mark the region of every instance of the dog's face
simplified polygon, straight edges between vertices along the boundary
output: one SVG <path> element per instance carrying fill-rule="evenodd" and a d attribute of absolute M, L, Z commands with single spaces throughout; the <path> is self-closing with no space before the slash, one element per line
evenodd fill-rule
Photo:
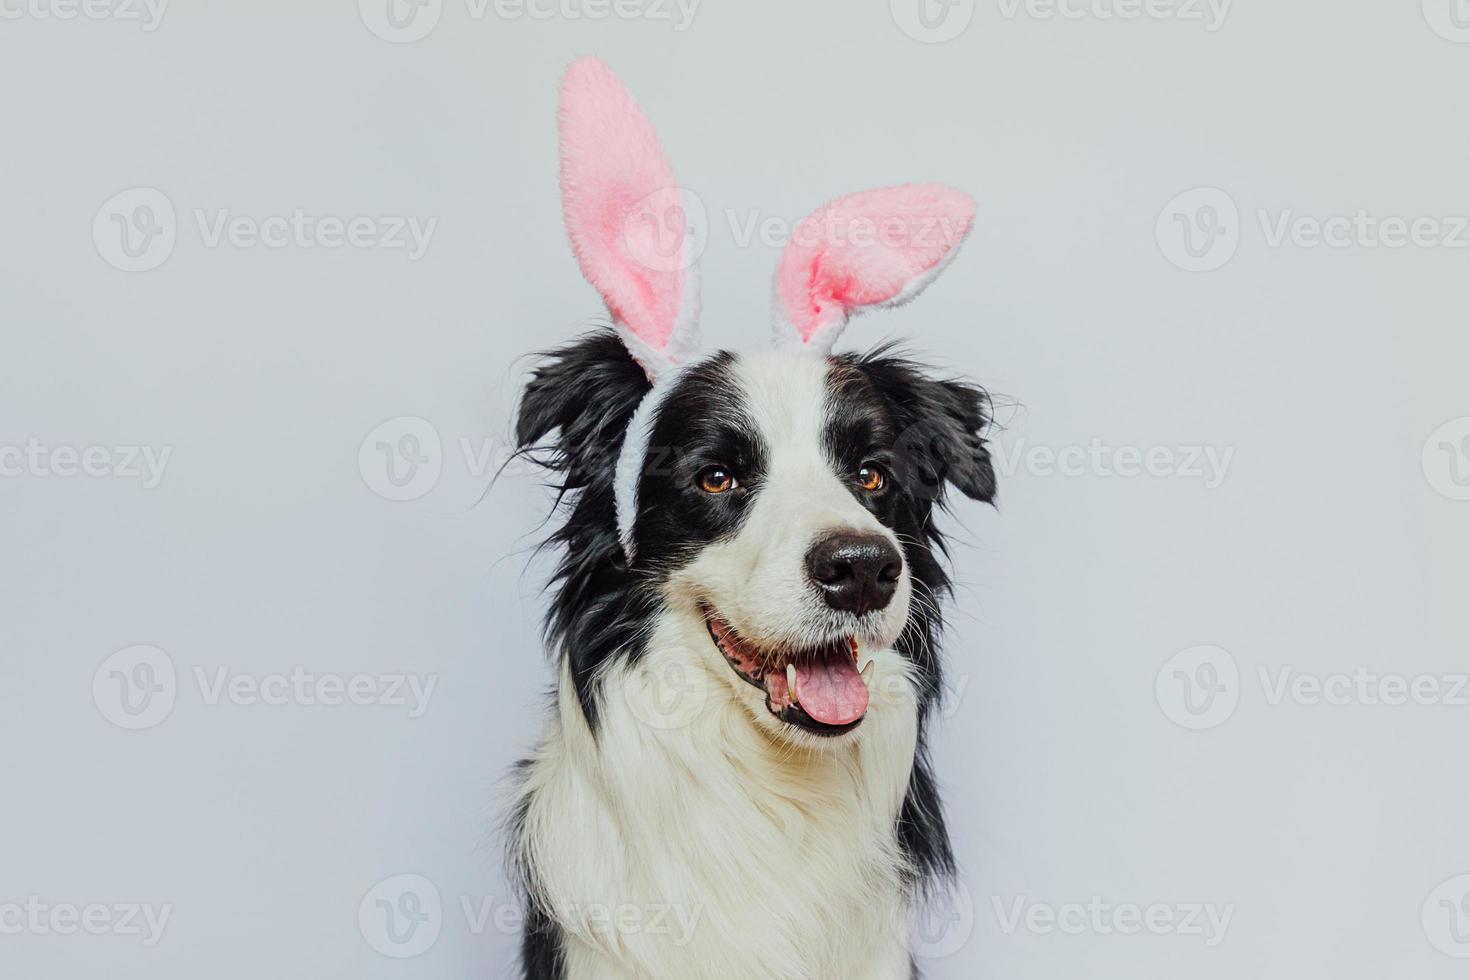
<path fill-rule="evenodd" d="M 686 371 L 657 405 L 638 488 L 633 561 L 603 551 L 608 567 L 599 572 L 569 555 L 562 598 L 579 577 L 655 598 L 641 605 L 645 616 L 685 621 L 691 669 L 721 678 L 759 726 L 793 738 L 842 736 L 860 726 L 870 707 L 873 657 L 896 648 L 912 659 L 926 654 L 926 643 L 898 644 L 917 614 L 933 610 L 926 594 L 944 586 L 932 550 L 932 510 L 947 483 L 978 499 L 991 499 L 995 480 L 980 433 L 988 422 L 984 392 L 963 383 L 931 380 L 906 360 L 880 355 L 863 358 L 769 352 L 712 355 Z M 611 518 L 605 507 L 596 507 L 615 447 L 568 446 L 566 438 L 607 439 L 608 423 L 637 399 L 607 382 L 619 373 L 604 365 L 596 370 L 603 384 L 564 382 L 532 387 L 522 421 L 550 392 L 573 392 L 582 402 L 561 401 L 556 414 L 570 470 L 587 467 L 581 478 L 567 480 L 584 493 L 562 538 L 588 555 L 603 538 L 579 523 Z M 574 610 L 558 610 L 570 630 L 576 627 Z M 596 407 L 599 390 L 617 408 Z M 600 424 L 578 422 L 584 411 Z M 604 344 L 608 357 L 626 357 Z M 927 640 L 927 622 L 914 639 Z M 915 663 L 920 674 L 935 665 Z"/>
<path fill-rule="evenodd" d="M 697 367 L 662 403 L 650 445 L 668 451 L 664 466 L 645 467 L 635 532 L 639 560 L 667 570 L 668 601 L 699 612 L 710 638 L 706 652 L 725 660 L 729 676 L 759 711 L 817 735 L 842 734 L 861 723 L 870 701 L 863 669 L 872 651 L 891 647 L 907 621 L 914 584 L 900 540 L 900 498 L 906 493 L 894 477 L 897 434 L 891 413 L 859 371 L 824 357 L 774 353 L 717 357 Z"/>

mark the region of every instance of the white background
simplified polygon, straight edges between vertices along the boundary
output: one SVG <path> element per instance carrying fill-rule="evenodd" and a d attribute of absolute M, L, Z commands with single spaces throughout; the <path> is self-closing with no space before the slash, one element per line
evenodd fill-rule
<path fill-rule="evenodd" d="M 172 906 L 163 936 L 0 933 L 0 973 L 12 977 L 457 978 L 507 976 L 517 939 L 493 910 L 510 899 L 499 871 L 496 786 L 532 739 L 549 676 L 538 643 L 546 562 L 530 560 L 548 500 L 534 476 L 515 471 L 491 489 L 462 451 L 502 453 L 527 352 L 567 340 L 600 310 L 565 245 L 557 204 L 554 112 L 557 76 L 575 55 L 602 54 L 641 98 L 686 183 L 709 208 L 703 319 L 712 346 L 761 346 L 778 244 L 740 238 L 752 216 L 791 222 L 836 193 L 909 180 L 945 180 L 980 199 L 977 231 L 946 275 L 912 307 L 855 321 L 847 347 L 902 336 L 933 362 L 981 380 L 1008 404 L 1000 508 L 956 507 L 958 595 L 946 648 L 953 694 L 935 733 L 935 754 L 969 898 L 934 945 L 928 977 L 1450 978 L 1464 975 L 1470 907 L 1450 918 L 1470 867 L 1465 750 L 1470 705 L 1326 705 L 1269 696 L 1283 669 L 1318 679 L 1356 671 L 1449 679 L 1470 669 L 1465 637 L 1470 457 L 1470 409 L 1466 231 L 1459 247 L 1271 240 L 1278 221 L 1368 214 L 1380 220 L 1468 215 L 1470 38 L 1443 3 L 1237 2 L 1220 22 L 1073 1 L 1071 18 L 995 0 L 929 8 L 929 30 L 908 0 L 807 3 L 705 1 L 685 27 L 672 4 L 595 21 L 551 6 L 546 19 L 446 0 L 392 41 L 383 3 L 173 3 L 154 27 L 116 17 L 57 19 L 63 0 L 3 0 L 0 55 L 0 448 L 146 447 L 171 453 L 161 479 L 71 474 L 64 457 L 0 476 L 0 928 L 6 904 Z M 312 217 L 438 220 L 427 249 L 208 244 L 221 209 L 256 222 L 299 209 Z M 253 703 L 203 688 L 195 675 L 261 678 L 299 668 L 317 677 L 434 676 L 428 707 Z M 1231 907 L 1224 938 L 1005 927 L 1014 902 L 1055 908 L 1099 902 Z M 420 874 L 441 898 L 437 937 L 416 960 L 380 955 L 358 911 L 377 883 Z M 407 501 L 385 500 L 368 433 L 404 415 L 428 421 L 440 439 L 439 474 Z M 111 655 L 140 644 L 160 649 L 175 680 L 172 707 L 138 731 L 119 726 Z M 175 219 L 140 272 L 123 268 L 113 196 L 140 186 L 162 193 Z M 1170 447 L 1176 470 L 1128 477 L 1093 463 L 1064 476 L 1036 456 L 1096 442 L 1107 447 Z M 1205 656 L 1225 669 L 1214 716 L 1191 714 L 1173 685 Z M 1234 452 L 1218 486 L 1182 467 L 1185 447 Z M 1202 260 L 1183 251 L 1184 227 L 1220 230 Z M 466 921 L 460 900 L 493 909 L 484 929 Z"/>

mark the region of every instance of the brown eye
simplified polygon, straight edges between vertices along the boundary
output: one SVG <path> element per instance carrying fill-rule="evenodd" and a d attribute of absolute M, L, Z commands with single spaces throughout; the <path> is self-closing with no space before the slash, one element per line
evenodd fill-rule
<path fill-rule="evenodd" d="M 885 477 L 883 471 L 872 463 L 863 465 L 858 471 L 857 478 L 859 484 L 865 491 L 875 492 L 883 488 L 885 484 Z"/>
<path fill-rule="evenodd" d="M 712 494 L 722 494 L 734 488 L 737 484 L 733 474 L 721 466 L 710 466 L 700 472 L 697 479 L 698 484 L 703 491 Z"/>

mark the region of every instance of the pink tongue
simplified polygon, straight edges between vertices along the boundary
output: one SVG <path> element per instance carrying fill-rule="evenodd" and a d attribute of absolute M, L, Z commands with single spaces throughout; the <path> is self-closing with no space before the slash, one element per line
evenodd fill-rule
<path fill-rule="evenodd" d="M 847 725 L 863 717 L 869 705 L 869 691 L 859 674 L 852 657 L 839 655 L 826 658 L 823 662 L 796 665 L 800 705 L 810 717 L 821 723 L 829 725 Z"/>

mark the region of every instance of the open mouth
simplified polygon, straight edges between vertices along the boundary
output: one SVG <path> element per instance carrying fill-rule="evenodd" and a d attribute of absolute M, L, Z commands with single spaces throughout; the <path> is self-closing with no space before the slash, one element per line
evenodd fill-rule
<path fill-rule="evenodd" d="M 842 636 L 820 646 L 796 651 L 766 651 L 740 636 L 708 606 L 704 607 L 706 624 L 713 641 L 737 675 L 766 694 L 766 706 L 777 719 L 818 735 L 835 736 L 855 729 L 864 718 L 869 705 L 872 663 L 859 673 L 857 640 Z"/>

